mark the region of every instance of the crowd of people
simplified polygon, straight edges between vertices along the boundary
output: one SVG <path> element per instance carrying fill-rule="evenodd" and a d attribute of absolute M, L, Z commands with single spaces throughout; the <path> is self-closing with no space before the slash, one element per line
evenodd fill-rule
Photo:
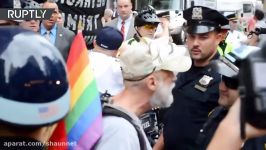
<path fill-rule="evenodd" d="M 266 130 L 256 128 L 248 123 L 244 123 L 246 139 L 242 139 L 241 134 L 240 107 L 242 102 L 239 92 L 239 70 L 241 70 L 241 62 L 251 54 L 260 50 L 258 46 L 264 39 L 259 35 L 254 34 L 251 38 L 247 38 L 248 34 L 238 30 L 239 18 L 236 13 L 225 16 L 216 10 L 202 6 L 193 6 L 183 11 L 183 17 L 186 21 L 184 28 L 186 39 L 184 45 L 179 46 L 172 42 L 169 30 L 169 16 L 157 16 L 155 9 L 151 6 L 147 6 L 137 13 L 134 13 L 132 0 L 117 0 L 117 9 L 118 17 L 112 18 L 114 12 L 110 9 L 106 9 L 101 20 L 103 26 L 96 35 L 93 45 L 93 49 L 88 49 L 88 56 L 99 92 L 103 95 L 108 95 L 106 101 L 102 101 L 103 133 L 93 149 L 102 150 L 108 149 L 125 150 L 173 150 L 202 150 L 206 149 L 213 150 L 225 149 L 230 150 L 242 149 L 249 150 L 265 150 L 266 138 Z M 55 129 L 58 121 L 66 116 L 70 108 L 70 90 L 67 79 L 67 71 L 65 66 L 75 34 L 64 26 L 64 20 L 56 2 L 51 0 L 47 0 L 40 4 L 34 1 L 26 1 L 24 8 L 37 8 L 54 9 L 49 20 L 0 20 L 0 134 L 0 149 L 10 149 L 5 142 L 47 142 Z M 141 123 L 140 117 L 154 108 L 162 109 L 163 127 L 153 145 L 147 136 Z M 256 10 L 247 30 L 251 34 L 258 27 L 265 27 L 263 10 Z M 28 149 L 46 149 L 45 145 L 39 145 Z M 2 8 L 13 8 L 5 3 L 0 2 Z M 12 148 L 21 149 L 18 145 Z"/>

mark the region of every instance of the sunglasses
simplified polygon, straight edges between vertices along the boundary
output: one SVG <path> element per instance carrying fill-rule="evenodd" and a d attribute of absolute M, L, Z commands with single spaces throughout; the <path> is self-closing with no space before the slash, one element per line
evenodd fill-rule
<path fill-rule="evenodd" d="M 225 76 L 222 75 L 222 80 L 227 88 L 233 89 L 237 89 L 239 85 L 239 83 L 237 79 L 236 78 L 232 78 Z"/>
<path fill-rule="evenodd" d="M 155 25 L 150 24 L 146 24 L 145 26 L 144 24 L 144 28 L 147 30 L 153 30 L 157 28 L 157 26 Z"/>

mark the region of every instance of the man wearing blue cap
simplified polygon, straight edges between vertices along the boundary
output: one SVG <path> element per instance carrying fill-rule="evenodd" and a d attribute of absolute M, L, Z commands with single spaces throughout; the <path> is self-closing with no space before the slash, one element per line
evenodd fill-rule
<path fill-rule="evenodd" d="M 110 27 L 106 26 L 108 27 L 103 27 L 100 32 L 96 35 L 96 39 L 93 44 L 94 44 L 94 49 L 90 51 L 89 52 L 89 57 L 91 61 L 93 71 L 97 82 L 97 86 L 100 93 L 102 93 L 102 94 L 106 92 L 112 95 L 115 95 L 119 93 L 123 87 L 123 80 L 120 65 L 116 57 L 117 53 L 117 51 L 120 47 L 123 41 L 123 36 L 121 32 L 114 28 Z"/>
<path fill-rule="evenodd" d="M 186 44 L 189 50 L 191 57 L 193 60 L 193 64 L 191 68 L 188 72 L 178 74 L 177 78 L 176 87 L 173 89 L 174 101 L 164 117 L 165 123 L 163 132 L 164 144 L 164 149 L 178 149 L 193 150 L 197 149 L 196 139 L 203 124 L 208 118 L 208 114 L 214 107 L 218 105 L 217 101 L 219 97 L 218 87 L 220 80 L 220 75 L 212 69 L 211 69 L 209 64 L 211 60 L 216 58 L 220 55 L 217 52 L 217 47 L 222 39 L 222 35 L 220 32 L 221 26 L 228 24 L 228 20 L 221 14 L 217 11 L 206 7 L 199 6 L 195 6 L 183 11 L 183 16 L 187 23 L 185 30 L 187 34 L 187 39 Z"/>

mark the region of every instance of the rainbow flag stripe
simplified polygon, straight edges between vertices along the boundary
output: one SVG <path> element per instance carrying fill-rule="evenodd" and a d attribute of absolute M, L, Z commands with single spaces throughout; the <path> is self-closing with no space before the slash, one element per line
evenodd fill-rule
<path fill-rule="evenodd" d="M 76 35 L 76 36 L 71 46 L 70 53 L 67 62 L 67 66 L 71 91 L 71 102 L 70 106 L 71 110 L 65 120 L 66 125 L 66 129 L 68 142 L 77 142 L 77 146 L 67 148 L 76 150 L 80 149 L 91 149 L 101 136 L 102 132 L 102 117 L 101 104 L 97 88 L 95 79 L 94 79 L 92 70 L 89 64 L 89 57 L 88 57 L 86 45 L 81 32 Z"/>

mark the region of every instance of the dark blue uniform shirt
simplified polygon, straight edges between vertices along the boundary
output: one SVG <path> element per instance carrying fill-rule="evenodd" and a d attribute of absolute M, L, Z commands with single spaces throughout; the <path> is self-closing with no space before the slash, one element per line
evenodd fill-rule
<path fill-rule="evenodd" d="M 184 73 L 180 73 L 177 77 L 176 87 L 173 90 L 174 101 L 173 103 L 166 113 L 164 120 L 164 124 L 165 124 L 163 133 L 164 137 L 165 149 L 170 150 L 193 150 L 197 149 L 196 139 L 202 126 L 208 118 L 208 113 L 218 105 L 219 91 L 218 87 L 221 79 L 220 75 L 208 66 L 204 67 L 198 67 L 192 66 L 190 70 Z M 202 91 L 194 87 L 205 74 L 206 75 L 213 78 L 205 89 L 207 91 Z"/>
<path fill-rule="evenodd" d="M 209 118 L 208 119 L 204 124 L 199 134 L 196 143 L 197 141 L 198 146 L 197 150 L 206 150 L 206 149 L 212 138 L 219 124 L 224 118 L 229 110 L 222 106 L 218 106 L 209 114 Z"/>
<path fill-rule="evenodd" d="M 197 139 L 198 148 L 195 150 L 206 150 L 206 149 L 212 138 L 215 132 L 218 127 L 219 123 L 223 120 L 226 115 L 228 111 L 229 110 L 221 106 L 219 106 L 215 108 L 209 116 L 208 120 L 205 122 Z M 266 136 L 263 136 L 263 137 L 251 139 L 246 141 L 242 149 L 240 150 L 265 150 L 266 148 Z"/>

